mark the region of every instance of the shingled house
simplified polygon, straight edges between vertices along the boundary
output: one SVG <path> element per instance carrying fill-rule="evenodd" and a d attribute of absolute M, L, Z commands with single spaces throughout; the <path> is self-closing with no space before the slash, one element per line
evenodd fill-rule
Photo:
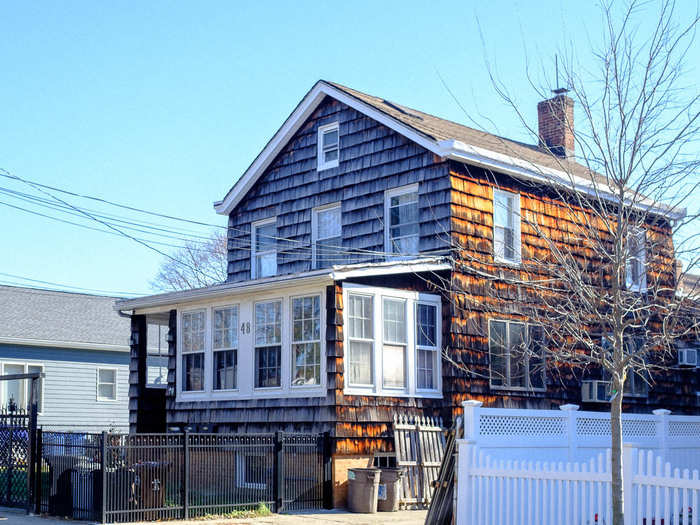
<path fill-rule="evenodd" d="M 449 294 L 441 293 L 434 283 L 460 281 L 463 285 L 478 287 L 484 284 L 455 270 L 451 257 L 454 240 L 487 258 L 494 267 L 515 268 L 537 249 L 520 226 L 520 210 L 552 214 L 551 223 L 562 225 L 566 218 L 556 216 L 557 202 L 533 185 L 544 172 L 555 173 L 562 161 L 585 178 L 590 172 L 570 160 L 574 142 L 557 111 L 573 113 L 573 102 L 563 93 L 538 108 L 543 147 L 510 141 L 332 83 L 317 82 L 223 199 L 215 204 L 216 213 L 228 216 L 228 281 L 206 288 L 119 301 L 116 308 L 132 314 L 131 430 L 144 429 L 147 406 L 144 395 L 145 327 L 152 320 L 169 324 L 169 372 L 165 403 L 168 428 L 204 428 L 216 431 L 329 431 L 334 438 L 334 477 L 339 480 L 348 466 L 364 463 L 377 451 L 391 451 L 391 422 L 395 413 L 435 415 L 450 423 L 465 398 L 481 399 L 489 406 L 553 408 L 565 403 L 581 403 L 581 387 L 565 388 L 555 377 L 534 370 L 517 381 L 510 380 L 506 360 L 491 359 L 493 332 L 527 335 L 526 320 L 475 311 L 471 320 L 458 315 Z M 648 411 L 660 405 L 679 411 L 696 404 L 695 372 L 688 376 L 676 375 L 659 387 L 663 395 L 639 390 L 629 400 L 629 410 Z M 441 349 L 480 372 L 469 377 L 441 358 Z M 671 236 L 669 225 L 656 220 L 656 234 Z M 674 279 L 672 254 L 668 254 L 668 279 Z M 561 156 L 557 162 L 544 148 Z"/>

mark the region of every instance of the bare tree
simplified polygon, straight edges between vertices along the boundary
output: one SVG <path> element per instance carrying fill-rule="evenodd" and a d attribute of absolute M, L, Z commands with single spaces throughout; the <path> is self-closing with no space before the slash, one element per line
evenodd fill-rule
<path fill-rule="evenodd" d="M 225 233 L 217 231 L 213 233 L 211 239 L 205 242 L 197 241 L 188 241 L 171 256 L 172 258 L 164 261 L 155 277 L 151 282 L 151 286 L 155 289 L 163 291 L 175 291 L 203 287 L 223 282 L 227 279 L 227 238 Z"/>
<path fill-rule="evenodd" d="M 569 142 L 545 143 L 539 129 L 530 126 L 504 84 L 491 77 L 498 93 L 514 110 L 547 154 L 544 162 L 536 161 L 518 144 L 501 140 L 499 146 L 537 179 L 526 182 L 485 170 L 490 185 L 520 192 L 520 204 L 494 196 L 494 213 L 516 207 L 520 228 L 495 223 L 492 252 L 486 253 L 469 230 L 479 228 L 455 222 L 450 234 L 456 277 L 439 285 L 451 299 L 455 317 L 467 320 L 482 337 L 474 355 L 485 350 L 483 341 L 489 341 L 490 365 L 444 355 L 475 381 L 488 379 L 491 385 L 532 389 L 544 388 L 543 368 L 547 367 L 550 376 L 571 388 L 570 378 L 597 377 L 610 381 L 613 524 L 623 525 L 622 419 L 623 401 L 630 389 L 642 388 L 675 367 L 675 346 L 679 339 L 697 336 L 699 305 L 688 298 L 697 290 L 678 290 L 683 274 L 699 267 L 698 235 L 698 129 L 700 104 L 696 85 L 683 85 L 683 71 L 689 47 L 693 44 L 698 17 L 678 23 L 673 1 L 663 0 L 650 16 L 651 5 L 632 2 L 620 10 L 612 4 L 603 6 L 604 30 L 602 46 L 593 54 L 597 70 L 588 72 L 571 57 L 561 66 L 566 87 L 545 103 Z M 519 328 L 514 335 L 487 322 L 496 317 L 528 322 L 533 329 Z M 509 260 L 509 252 L 522 249 L 522 260 L 513 265 L 493 265 L 493 256 Z M 465 165 L 459 174 L 466 185 L 474 179 L 478 192 L 480 174 Z M 651 32 L 643 32 L 637 22 L 644 16 L 654 21 Z M 583 118 L 574 129 L 573 103 Z M 538 90 L 543 97 L 551 97 L 548 90 Z M 685 263 L 683 271 L 677 268 L 678 260 Z"/>

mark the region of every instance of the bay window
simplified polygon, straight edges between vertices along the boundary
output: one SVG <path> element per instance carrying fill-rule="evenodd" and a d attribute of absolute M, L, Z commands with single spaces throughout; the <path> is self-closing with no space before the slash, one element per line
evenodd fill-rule
<path fill-rule="evenodd" d="M 200 391 L 204 390 L 204 365 L 206 332 L 205 323 L 205 310 L 189 312 L 183 313 L 182 318 L 182 391 Z"/>
<path fill-rule="evenodd" d="M 281 387 L 281 313 L 282 305 L 281 301 L 255 303 L 255 388 Z"/>
<path fill-rule="evenodd" d="M 296 297 L 292 299 L 292 353 L 293 363 L 292 386 L 311 385 L 320 384 L 321 356 L 320 336 L 321 332 L 320 319 L 320 296 L 315 295 L 306 297 Z"/>
<path fill-rule="evenodd" d="M 440 314 L 440 296 L 416 292 L 346 283 L 344 289 L 346 347 L 345 362 L 345 393 L 361 395 L 410 396 L 441 397 L 440 350 L 440 334 L 438 322 Z"/>
<path fill-rule="evenodd" d="M 213 344 L 214 390 L 232 390 L 237 388 L 238 339 L 238 330 L 239 308 L 237 304 L 234 306 L 214 309 Z"/>

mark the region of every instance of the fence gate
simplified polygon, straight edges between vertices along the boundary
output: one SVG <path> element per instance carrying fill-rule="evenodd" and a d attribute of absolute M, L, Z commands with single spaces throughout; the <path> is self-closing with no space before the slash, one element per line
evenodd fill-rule
<path fill-rule="evenodd" d="M 402 480 L 402 488 L 400 498 L 400 505 L 404 507 L 428 506 L 431 500 L 433 483 L 438 477 L 445 448 L 445 438 L 441 418 L 399 416 L 394 416 L 393 430 L 397 464 L 398 467 L 405 467 L 406 472 Z"/>
<path fill-rule="evenodd" d="M 29 480 L 30 446 L 29 415 L 13 413 L 1 413 L 0 418 L 0 506 L 27 507 L 29 500 Z"/>

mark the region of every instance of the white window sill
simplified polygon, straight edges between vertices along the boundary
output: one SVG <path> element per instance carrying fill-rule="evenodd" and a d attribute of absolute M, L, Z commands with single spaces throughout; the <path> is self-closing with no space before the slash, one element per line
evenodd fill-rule
<path fill-rule="evenodd" d="M 547 389 L 546 388 L 533 388 L 513 386 L 490 385 L 490 389 L 494 390 L 503 391 L 508 391 L 528 393 L 546 393 Z"/>
<path fill-rule="evenodd" d="M 425 398 L 442 399 L 443 397 L 442 392 L 436 391 L 417 391 L 412 393 L 404 391 L 389 391 L 391 390 L 376 391 L 372 389 L 350 388 L 344 390 L 344 395 L 354 395 L 363 396 L 384 397 L 413 398 Z"/>
<path fill-rule="evenodd" d="M 494 263 L 506 266 L 513 267 L 518 267 L 518 268 L 522 266 L 522 260 L 509 260 L 502 258 L 494 256 Z"/>

